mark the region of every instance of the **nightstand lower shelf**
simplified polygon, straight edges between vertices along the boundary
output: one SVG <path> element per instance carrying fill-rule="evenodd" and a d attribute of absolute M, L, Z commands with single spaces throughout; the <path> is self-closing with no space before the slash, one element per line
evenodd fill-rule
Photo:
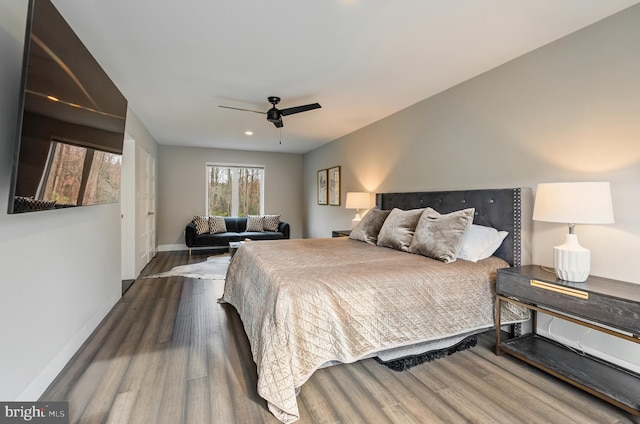
<path fill-rule="evenodd" d="M 622 369 L 592 356 L 579 354 L 560 344 L 539 335 L 527 335 L 527 336 L 506 340 L 500 343 L 499 349 L 559 378 L 636 415 L 640 415 L 640 375 Z"/>

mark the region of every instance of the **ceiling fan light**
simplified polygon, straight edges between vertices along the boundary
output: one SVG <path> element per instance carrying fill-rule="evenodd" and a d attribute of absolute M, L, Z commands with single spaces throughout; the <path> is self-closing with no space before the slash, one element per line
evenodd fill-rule
<path fill-rule="evenodd" d="M 273 108 L 267 111 L 267 120 L 270 122 L 276 122 L 280 120 L 280 115 L 278 110 L 274 108 Z"/>

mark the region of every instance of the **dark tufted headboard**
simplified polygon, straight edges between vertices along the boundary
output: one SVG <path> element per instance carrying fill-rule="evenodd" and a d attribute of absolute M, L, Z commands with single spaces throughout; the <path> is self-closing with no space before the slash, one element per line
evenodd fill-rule
<path fill-rule="evenodd" d="M 510 189 L 489 189 L 450 191 L 395 193 L 380 193 L 376 195 L 376 204 L 379 209 L 388 209 L 398 208 L 403 210 L 430 207 L 443 214 L 466 208 L 475 208 L 474 224 L 488 226 L 510 232 L 495 255 L 503 259 L 514 267 L 531 263 L 531 237 L 532 193 L 530 188 L 512 188 Z"/>

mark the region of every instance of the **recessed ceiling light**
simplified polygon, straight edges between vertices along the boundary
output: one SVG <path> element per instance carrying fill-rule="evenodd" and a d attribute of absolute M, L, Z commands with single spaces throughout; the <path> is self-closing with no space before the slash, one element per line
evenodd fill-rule
<path fill-rule="evenodd" d="M 249 136 L 253 135 L 253 132 L 248 130 L 247 132 L 246 130 L 244 134 L 247 136 Z"/>

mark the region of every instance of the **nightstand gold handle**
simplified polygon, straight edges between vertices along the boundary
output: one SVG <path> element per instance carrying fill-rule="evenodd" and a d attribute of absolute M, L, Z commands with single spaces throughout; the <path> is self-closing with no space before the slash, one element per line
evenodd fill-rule
<path fill-rule="evenodd" d="M 539 288 L 546 290 L 552 291 L 571 296 L 583 299 L 588 300 L 590 293 L 582 291 L 566 287 L 563 287 L 532 279 L 530 281 L 530 285 Z"/>

